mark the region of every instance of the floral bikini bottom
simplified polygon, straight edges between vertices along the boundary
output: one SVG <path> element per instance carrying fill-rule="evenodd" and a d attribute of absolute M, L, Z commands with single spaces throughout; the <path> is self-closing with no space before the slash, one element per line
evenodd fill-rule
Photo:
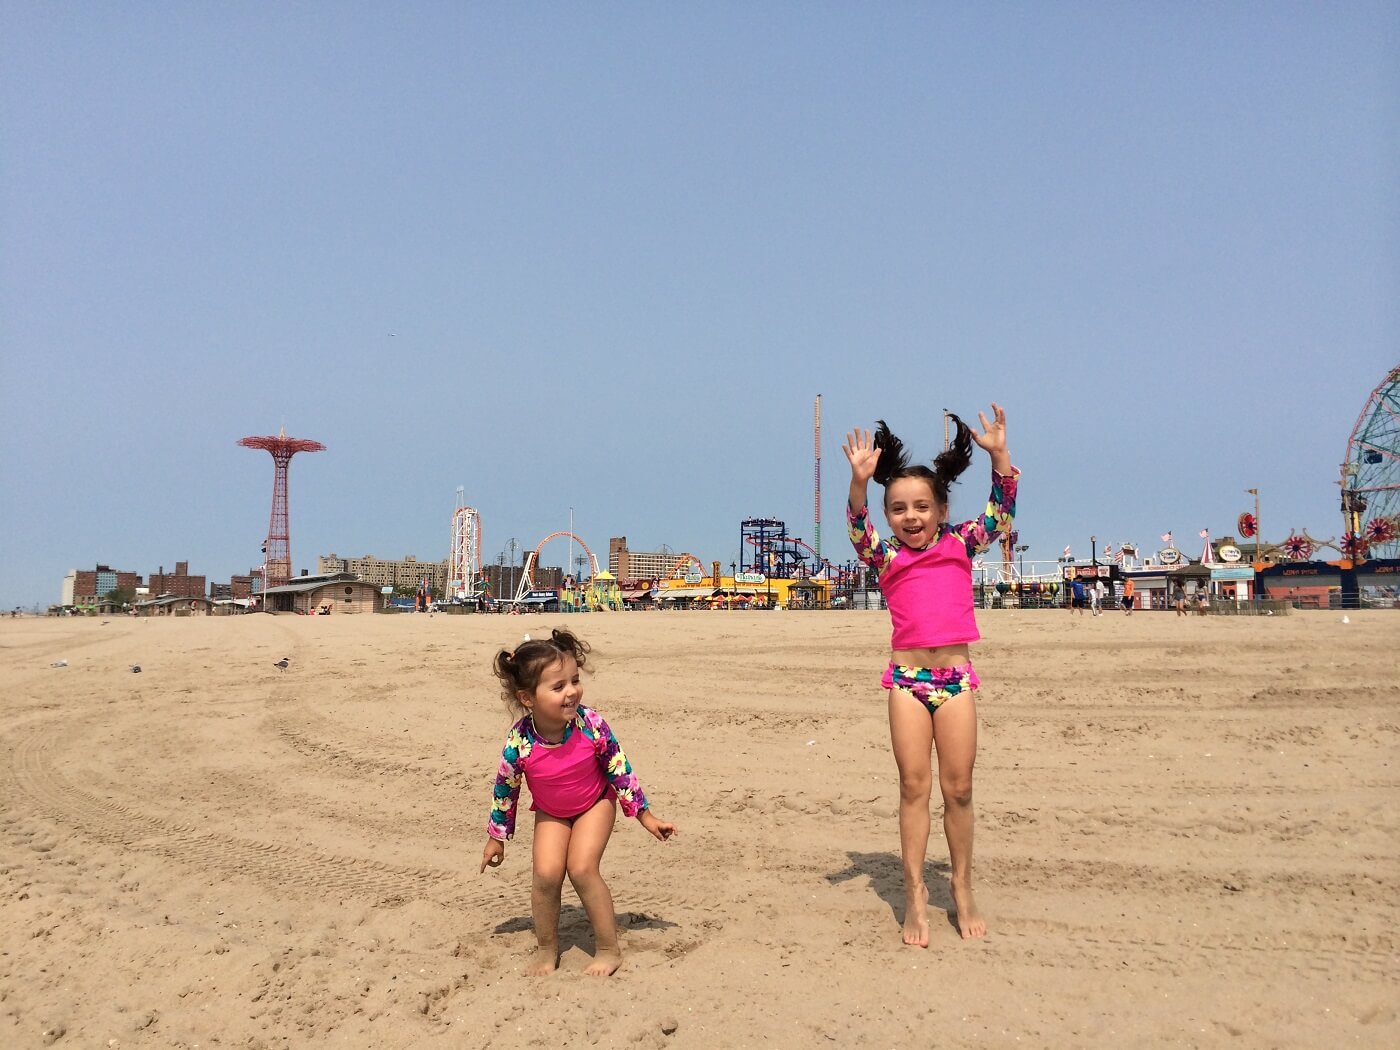
<path fill-rule="evenodd" d="M 931 714 L 946 701 L 965 692 L 975 691 L 981 682 L 971 663 L 950 667 L 928 668 L 899 665 L 891 662 L 885 670 L 881 684 L 884 689 L 898 688 L 910 693 L 926 707 Z"/>

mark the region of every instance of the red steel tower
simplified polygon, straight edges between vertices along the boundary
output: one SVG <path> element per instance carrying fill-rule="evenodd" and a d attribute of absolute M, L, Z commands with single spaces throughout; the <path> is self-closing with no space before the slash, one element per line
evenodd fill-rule
<path fill-rule="evenodd" d="M 324 450 L 326 446 L 318 441 L 285 437 L 285 432 L 280 430 L 277 436 L 252 436 L 243 438 L 238 442 L 240 446 L 268 451 L 273 457 L 275 468 L 273 495 L 269 529 L 263 549 L 265 556 L 264 588 L 287 584 L 292 572 L 290 549 L 288 505 L 288 467 L 292 456 L 298 452 L 314 452 Z"/>

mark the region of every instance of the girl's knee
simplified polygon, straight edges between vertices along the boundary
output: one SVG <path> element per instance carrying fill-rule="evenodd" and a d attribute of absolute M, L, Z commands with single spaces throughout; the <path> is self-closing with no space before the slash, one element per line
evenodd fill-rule
<path fill-rule="evenodd" d="M 562 888 L 565 873 L 562 868 L 557 870 L 550 868 L 542 869 L 536 868 L 533 873 L 533 883 L 535 888 L 543 892 L 558 893 Z"/>
<path fill-rule="evenodd" d="M 902 801 L 915 802 L 928 799 L 931 793 L 932 779 L 931 772 L 912 771 L 908 773 L 901 771 L 900 778 L 900 789 Z"/>
<path fill-rule="evenodd" d="M 966 807 L 972 803 L 972 779 L 969 775 L 965 777 L 959 776 L 952 776 L 945 778 L 940 778 L 940 789 L 946 806 Z"/>
<path fill-rule="evenodd" d="M 567 872 L 571 884 L 577 889 L 601 881 L 600 866 L 595 862 L 570 864 Z"/>

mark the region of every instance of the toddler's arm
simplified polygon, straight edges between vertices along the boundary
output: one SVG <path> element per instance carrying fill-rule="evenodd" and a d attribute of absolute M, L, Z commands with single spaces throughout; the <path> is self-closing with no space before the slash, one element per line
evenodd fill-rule
<path fill-rule="evenodd" d="M 606 722 L 598 713 L 590 708 L 581 707 L 585 725 L 594 744 L 596 754 L 605 775 L 617 796 L 623 815 L 634 818 L 647 809 L 648 803 L 637 777 L 619 743 Z"/>
<path fill-rule="evenodd" d="M 488 835 L 494 840 L 503 841 L 512 837 L 515 829 L 516 811 L 524 769 L 524 760 L 529 750 L 528 742 L 518 727 L 512 728 L 503 751 L 493 790 L 492 805 L 487 828 Z"/>

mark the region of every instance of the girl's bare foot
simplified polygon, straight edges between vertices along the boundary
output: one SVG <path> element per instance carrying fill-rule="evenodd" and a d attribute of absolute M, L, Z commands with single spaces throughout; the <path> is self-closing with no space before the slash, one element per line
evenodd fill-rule
<path fill-rule="evenodd" d="M 545 976 L 555 971 L 558 967 L 559 957 L 557 946 L 538 946 L 526 966 L 525 972 L 526 976 Z"/>
<path fill-rule="evenodd" d="M 594 960 L 584 971 L 587 976 L 610 976 L 618 970 L 622 962 L 622 954 L 618 948 L 600 948 L 595 951 Z"/>
<path fill-rule="evenodd" d="M 920 883 L 906 888 L 906 914 L 903 926 L 903 944 L 928 948 L 929 946 L 928 891 L 925 883 Z"/>
<path fill-rule="evenodd" d="M 987 927 L 977 908 L 970 883 L 961 884 L 956 880 L 950 880 L 950 887 L 956 910 L 959 933 L 963 939 L 980 938 L 986 935 Z"/>

